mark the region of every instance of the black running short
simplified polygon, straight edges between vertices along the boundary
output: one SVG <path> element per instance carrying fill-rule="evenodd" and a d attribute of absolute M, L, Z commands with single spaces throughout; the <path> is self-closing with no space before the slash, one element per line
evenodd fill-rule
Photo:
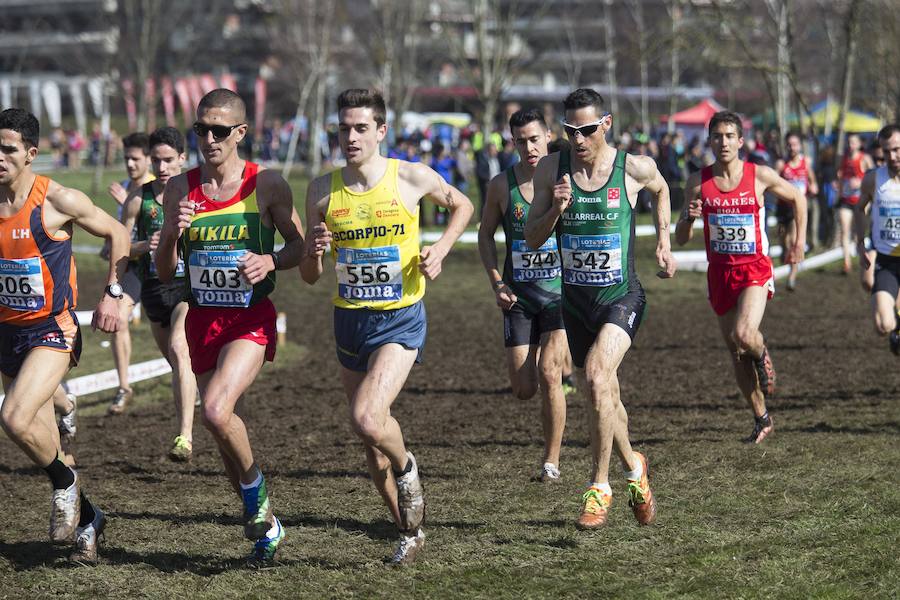
<path fill-rule="evenodd" d="M 140 301 L 142 288 L 142 284 L 138 272 L 138 266 L 136 262 L 129 262 L 124 275 L 120 283 L 122 285 L 124 293 L 128 295 L 135 303 Z"/>
<path fill-rule="evenodd" d="M 504 343 L 506 348 L 527 345 L 539 345 L 542 334 L 564 328 L 562 317 L 562 312 L 558 303 L 554 303 L 544 307 L 537 314 L 533 314 L 517 303 L 509 311 L 503 311 L 504 321 Z"/>
<path fill-rule="evenodd" d="M 785 202 L 777 202 L 775 213 L 776 219 L 779 225 L 786 226 L 791 224 L 795 218 L 794 207 L 792 204 Z"/>
<path fill-rule="evenodd" d="M 150 321 L 159 324 L 165 328 L 169 327 L 173 310 L 180 302 L 185 301 L 185 284 L 183 279 L 176 279 L 168 283 L 163 283 L 156 279 L 151 279 L 144 282 L 140 297 L 140 301 Z"/>
<path fill-rule="evenodd" d="M 646 298 L 642 289 L 630 292 L 613 302 L 595 307 L 587 323 L 564 308 L 562 312 L 569 346 L 574 365 L 580 368 L 584 368 L 586 357 L 600 330 L 605 324 L 613 324 L 625 331 L 633 341 L 643 318 L 646 305 Z"/>
<path fill-rule="evenodd" d="M 900 257 L 891 256 L 878 253 L 875 260 L 874 281 L 872 292 L 874 294 L 878 292 L 886 292 L 896 299 L 900 290 Z"/>

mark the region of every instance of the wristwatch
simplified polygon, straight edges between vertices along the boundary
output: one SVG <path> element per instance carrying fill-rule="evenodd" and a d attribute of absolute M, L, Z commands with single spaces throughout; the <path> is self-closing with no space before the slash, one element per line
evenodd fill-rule
<path fill-rule="evenodd" d="M 110 284 L 105 287 L 105 293 L 110 296 L 117 299 L 122 299 L 124 295 L 122 286 L 119 283 L 115 282 Z"/>

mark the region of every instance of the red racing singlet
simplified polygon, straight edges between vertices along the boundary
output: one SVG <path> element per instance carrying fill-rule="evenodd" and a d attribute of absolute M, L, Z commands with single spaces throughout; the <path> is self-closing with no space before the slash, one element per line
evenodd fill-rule
<path fill-rule="evenodd" d="M 807 197 L 808 187 L 808 173 L 807 160 L 805 156 L 801 156 L 801 161 L 799 165 L 795 166 L 791 166 L 790 162 L 785 162 L 780 174 L 787 181 L 800 190 L 803 195 Z M 778 204 L 781 205 L 790 204 L 779 197 Z"/>
<path fill-rule="evenodd" d="M 756 164 L 744 161 L 743 166 L 743 174 L 739 185 L 733 190 L 725 192 L 716 186 L 711 165 L 701 171 L 701 192 L 704 233 L 708 261 L 711 266 L 735 266 L 753 262 L 767 256 L 769 246 L 765 228 L 765 209 L 757 199 L 755 187 L 756 175 Z"/>
<path fill-rule="evenodd" d="M 28 326 L 75 307 L 77 296 L 76 270 L 70 235 L 61 231 L 52 237 L 45 229 L 43 219 L 43 208 L 50 180 L 38 174 L 23 207 L 14 215 L 0 218 L 0 323 L 21 326 Z"/>
<path fill-rule="evenodd" d="M 849 156 L 845 156 L 841 164 L 840 172 L 841 190 L 840 196 L 842 201 L 852 206 L 857 204 L 860 198 L 860 191 L 861 183 L 854 186 L 850 183 L 851 178 L 863 179 L 864 173 L 862 167 L 863 153 L 859 151 L 855 158 Z"/>

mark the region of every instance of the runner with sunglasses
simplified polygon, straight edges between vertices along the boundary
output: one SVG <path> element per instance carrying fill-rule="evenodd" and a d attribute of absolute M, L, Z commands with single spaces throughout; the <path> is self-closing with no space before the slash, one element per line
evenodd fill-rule
<path fill-rule="evenodd" d="M 237 402 L 257 377 L 265 361 L 274 360 L 276 339 L 276 310 L 268 297 L 275 287 L 275 271 L 298 266 L 303 246 L 301 221 L 293 207 L 291 189 L 280 175 L 241 159 L 236 150 L 248 132 L 245 104 L 239 95 L 225 89 L 215 89 L 201 99 L 194 128 L 205 161 L 202 166 L 170 179 L 164 190 L 163 204 L 165 217 L 154 259 L 161 282 L 174 279 L 179 258 L 184 261 L 186 292 L 190 302 L 185 327 L 191 362 L 200 389 L 203 423 L 217 443 L 228 477 L 244 504 L 244 535 L 256 543 L 247 563 L 254 567 L 270 564 L 285 533 L 279 520 L 274 516 L 264 477 L 253 455 L 244 421 L 234 412 Z M 273 246 L 276 229 L 285 240 L 285 247 L 275 253 Z"/>
<path fill-rule="evenodd" d="M 708 266 L 707 274 L 709 299 L 731 356 L 738 385 L 754 415 L 754 429 L 745 442 L 759 444 L 773 432 L 773 422 L 766 408 L 766 400 L 775 394 L 776 375 L 770 354 L 759 329 L 768 300 L 774 295 L 774 281 L 765 223 L 764 193 L 769 192 L 792 206 L 794 234 L 792 245 L 784 248 L 786 265 L 801 262 L 804 255 L 807 213 L 805 192 L 778 175 L 773 168 L 740 160 L 739 153 L 744 141 L 741 116 L 729 111 L 715 113 L 709 124 L 709 143 L 716 160 L 714 164 L 690 175 L 687 182 L 684 208 L 676 227 L 676 242 L 683 245 L 693 237 L 693 220 L 703 218 Z"/>
<path fill-rule="evenodd" d="M 566 415 L 566 404 L 562 381 L 562 370 L 567 359 L 566 336 L 560 308 L 561 280 L 560 260 L 555 238 L 551 238 L 535 251 L 525 244 L 524 230 L 533 197 L 533 177 L 540 159 L 548 154 L 550 133 L 540 109 L 518 110 L 509 119 L 510 130 L 520 161 L 489 182 L 478 238 L 480 255 L 498 306 L 502 309 L 508 372 L 513 392 L 518 399 L 529 400 L 540 389 L 542 400 L 541 411 L 544 445 L 543 465 L 537 480 L 547 483 L 560 481 L 559 460 Z M 498 270 L 495 231 L 501 224 L 504 232 L 506 251 L 502 277 Z"/>
<path fill-rule="evenodd" d="M 630 505 L 639 524 L 647 526 L 655 521 L 657 504 L 649 486 L 649 466 L 643 454 L 633 451 L 628 436 L 628 417 L 620 398 L 617 371 L 641 323 L 646 301 L 634 264 L 634 212 L 638 192 L 646 188 L 654 198 L 657 233 L 656 257 L 661 270 L 657 275 L 662 278 L 674 277 L 676 266 L 669 243 L 670 193 L 652 158 L 625 154 L 608 145 L 606 138 L 614 117 L 604 109 L 604 99 L 593 89 L 577 89 L 564 99 L 566 132 L 572 149 L 548 156 L 539 163 L 534 179 L 534 198 L 525 230 L 525 240 L 530 247 L 540 247 L 552 235 L 556 235 L 562 258 L 562 304 L 565 327 L 574 364 L 584 371 L 588 384 L 584 388 L 589 410 L 593 466 L 589 487 L 582 497 L 582 511 L 575 525 L 582 530 L 605 526 L 613 494 L 607 477 L 613 449 L 617 453 L 626 476 Z"/>
<path fill-rule="evenodd" d="M 424 298 L 426 282 L 439 276 L 444 259 L 465 228 L 474 210 L 471 201 L 427 165 L 386 158 L 378 150 L 387 133 L 385 101 L 380 94 L 363 89 L 347 89 L 338 96 L 339 142 L 348 165 L 314 180 L 308 188 L 306 210 L 309 229 L 306 254 L 301 265 L 302 278 L 313 285 L 323 273 L 323 253 L 332 245 L 338 289 L 333 299 L 335 336 L 342 383 L 349 402 L 352 427 L 364 445 L 369 473 L 400 531 L 400 542 L 390 562 L 398 566 L 412 563 L 424 546 L 425 501 L 417 461 L 406 446 L 400 426 L 390 411 L 414 364 L 420 362 L 426 334 Z M 451 213 L 443 235 L 432 245 L 419 248 L 419 201 L 425 196 Z"/>

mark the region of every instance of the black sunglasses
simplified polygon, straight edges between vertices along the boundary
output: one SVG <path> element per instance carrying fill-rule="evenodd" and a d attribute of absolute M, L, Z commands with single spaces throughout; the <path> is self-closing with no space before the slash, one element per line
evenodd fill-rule
<path fill-rule="evenodd" d="M 214 139 L 220 141 L 230 136 L 233 130 L 243 125 L 243 123 L 228 126 L 226 125 L 209 125 L 199 122 L 195 122 L 192 127 L 193 131 L 201 138 L 206 138 L 208 133 L 212 132 Z"/>
<path fill-rule="evenodd" d="M 573 139 L 576 133 L 580 133 L 585 138 L 594 134 L 606 117 L 610 115 L 610 113 L 604 113 L 598 121 L 580 126 L 576 126 L 563 122 L 563 126 L 566 134 Z"/>

